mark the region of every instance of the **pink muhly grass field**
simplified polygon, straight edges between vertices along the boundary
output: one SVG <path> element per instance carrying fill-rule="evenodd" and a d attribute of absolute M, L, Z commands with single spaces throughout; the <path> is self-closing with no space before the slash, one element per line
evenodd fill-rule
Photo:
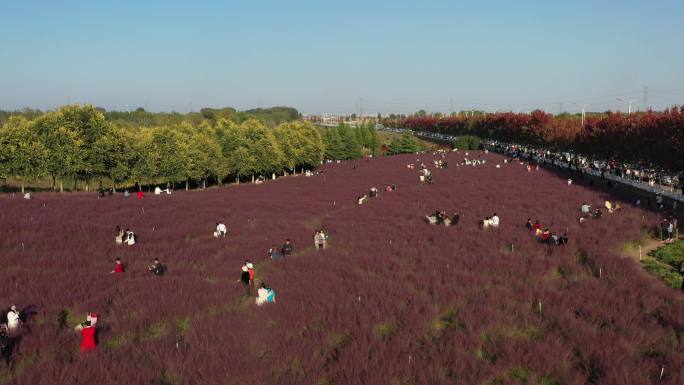
<path fill-rule="evenodd" d="M 684 384 L 684 304 L 683 297 L 643 271 L 638 262 L 620 255 L 625 242 L 641 239 L 658 223 L 658 216 L 621 200 L 623 211 L 578 225 L 579 205 L 585 200 L 597 207 L 617 198 L 606 190 L 590 188 L 580 177 L 569 187 L 564 177 L 543 169 L 529 173 L 519 163 L 503 164 L 500 155 L 472 153 L 489 160 L 485 166 L 456 166 L 464 154 L 449 154 L 450 168 L 433 170 L 434 185 L 419 184 L 418 169 L 407 170 L 406 163 L 432 163 L 433 155 L 407 155 L 324 165 L 324 175 L 288 177 L 258 185 L 239 185 L 158 196 L 148 195 L 140 202 L 134 196 L 97 199 L 96 194 L 35 194 L 31 201 L 9 196 L 0 197 L 0 224 L 5 236 L 0 239 L 0 304 L 34 308 L 38 312 L 22 333 L 12 372 L 0 368 L 0 380 L 15 384 L 406 384 Z M 257 284 L 267 282 L 277 291 L 277 304 L 254 306 L 255 290 L 247 300 L 239 283 L 240 266 L 247 258 L 255 263 Z M 82 356 L 79 351 L 80 336 L 71 330 L 90 311 L 100 313 L 98 351 Z M 571 242 L 562 248 L 538 244 L 523 226 L 529 217 L 556 232 L 567 232 Z M 449 227 L 425 225 L 424 215 L 439 210 L 461 214 L 461 224 Z M 286 238 L 293 240 L 294 256 L 271 262 L 266 253 L 272 244 L 281 245 Z M 114 245 L 115 225 L 133 230 L 140 238 L 134 247 Z M 327 250 L 316 252 L 311 238 L 318 227 L 330 236 Z M 480 230 L 477 222 L 495 212 L 501 217 L 500 229 Z M 145 268 L 157 256 L 169 269 L 164 277 L 153 277 Z M 218 220 L 224 220 L 229 230 L 227 239 L 216 239 L 211 235 Z M 355 200 L 374 185 L 382 192 L 359 207 Z M 119 256 L 128 269 L 122 278 L 109 274 Z M 387 184 L 397 184 L 397 192 L 383 192 Z"/>

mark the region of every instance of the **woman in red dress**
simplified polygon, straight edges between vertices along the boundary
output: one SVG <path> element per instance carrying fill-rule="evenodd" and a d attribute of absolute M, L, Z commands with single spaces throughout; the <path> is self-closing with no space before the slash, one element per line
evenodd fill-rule
<path fill-rule="evenodd" d="M 81 348 L 81 352 L 84 353 L 95 349 L 96 345 L 95 336 L 95 327 L 91 326 L 90 321 L 86 321 L 81 331 L 82 339 Z"/>

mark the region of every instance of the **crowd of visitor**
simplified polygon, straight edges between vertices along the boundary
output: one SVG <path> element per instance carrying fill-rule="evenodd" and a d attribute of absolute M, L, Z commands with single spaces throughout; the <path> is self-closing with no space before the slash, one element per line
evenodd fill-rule
<path fill-rule="evenodd" d="M 484 147 L 524 161 L 528 171 L 539 170 L 539 163 L 548 163 L 582 172 L 588 169 L 599 171 L 602 177 L 607 173 L 621 178 L 641 180 L 647 179 L 652 186 L 657 178 L 662 183 L 662 175 L 644 169 L 611 161 L 603 162 L 565 152 L 555 152 L 528 147 L 491 141 L 486 141 Z M 255 265 L 247 259 L 241 267 L 238 281 L 242 286 L 245 296 L 255 295 L 254 300 L 257 306 L 276 302 L 276 292 L 266 283 L 261 280 L 255 294 L 256 278 Z M 11 354 L 12 335 L 22 324 L 21 312 L 13 304 L 4 314 L 4 319 L 0 320 L 0 352 L 4 360 L 8 362 Z M 538 219 L 533 222 L 529 217 L 524 226 L 538 242 L 550 245 L 564 246 L 570 241 L 567 232 L 555 232 L 542 225 Z M 607 200 L 597 208 L 586 202 L 582 202 L 579 207 L 578 223 L 583 225 L 590 220 L 602 220 L 604 211 L 613 215 L 621 210 L 620 203 Z M 74 328 L 81 334 L 81 351 L 85 353 L 96 348 L 98 314 L 88 313 L 85 320 Z M 461 216 L 457 211 L 450 215 L 444 210 L 436 210 L 431 214 L 425 215 L 425 222 L 432 225 L 453 226 L 461 223 Z M 286 239 L 280 248 L 274 245 L 268 250 L 268 258 L 274 261 L 288 258 L 294 254 L 294 247 L 290 239 Z M 137 236 L 133 231 L 116 226 L 115 244 L 132 246 L 139 242 Z M 678 221 L 674 216 L 663 220 L 661 227 L 661 236 L 663 241 L 670 242 L 674 239 Z M 318 251 L 328 248 L 329 235 L 321 228 L 317 228 L 313 235 L 314 249 Z M 496 212 L 478 222 L 481 229 L 498 229 L 502 222 Z M 168 269 L 155 257 L 150 265 L 146 265 L 148 272 L 157 277 L 163 277 Z M 421 183 L 433 184 L 432 173 L 424 163 L 417 159 L 416 164 L 420 164 L 419 179 Z M 367 193 L 357 197 L 357 205 L 363 205 L 368 199 L 380 198 L 380 190 L 373 185 Z M 213 238 L 228 238 L 228 229 L 224 221 L 217 221 L 214 228 Z M 121 258 L 117 257 L 114 262 L 113 275 L 123 277 L 127 269 Z M 486 158 L 469 159 L 467 151 L 461 165 L 486 165 Z M 443 152 L 440 159 L 433 160 L 434 169 L 448 169 L 448 163 Z M 396 184 L 387 184 L 383 191 L 388 194 L 397 191 Z M 656 206 L 660 208 L 664 205 L 662 195 L 657 195 L 655 199 Z M 171 193 L 170 189 L 162 190 L 157 186 L 154 194 Z M 408 163 L 406 169 L 415 170 L 414 163 Z M 568 186 L 572 186 L 573 181 L 571 177 L 567 181 Z M 137 198 L 142 199 L 143 195 L 140 189 Z M 677 183 L 671 177 L 670 183 Z M 510 161 L 505 158 L 504 165 Z M 684 264 L 681 269 L 684 275 Z M 30 193 L 25 198 L 30 199 Z"/>

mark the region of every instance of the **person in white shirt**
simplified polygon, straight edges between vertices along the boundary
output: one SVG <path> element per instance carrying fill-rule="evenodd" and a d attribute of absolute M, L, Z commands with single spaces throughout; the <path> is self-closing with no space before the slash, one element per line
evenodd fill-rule
<path fill-rule="evenodd" d="M 123 229 L 121 229 L 121 227 L 117 225 L 116 230 L 115 243 L 118 245 L 123 243 L 125 235 L 125 233 Z"/>
<path fill-rule="evenodd" d="M 15 330 L 19 327 L 20 322 L 19 311 L 18 311 L 16 306 L 14 305 L 13 304 L 7 314 L 7 327 L 10 332 L 14 331 Z"/>
<path fill-rule="evenodd" d="M 492 220 L 490 217 L 486 217 L 482 222 L 482 228 L 485 229 L 486 229 L 492 226 Z"/>
<path fill-rule="evenodd" d="M 590 205 L 587 203 L 583 203 L 581 206 L 581 212 L 584 213 L 589 213 L 591 209 L 591 205 Z"/>
<path fill-rule="evenodd" d="M 269 294 L 267 289 L 263 283 L 262 283 L 260 287 L 257 291 L 257 297 L 255 300 L 256 306 L 260 306 L 267 302 L 268 294 Z"/>
<path fill-rule="evenodd" d="M 490 223 L 492 227 L 498 228 L 500 220 L 496 213 L 494 213 L 490 220 Z"/>
<path fill-rule="evenodd" d="M 136 242 L 136 237 L 134 233 L 128 229 L 126 229 L 124 233 L 124 243 L 129 246 L 131 246 L 135 244 Z"/>
<path fill-rule="evenodd" d="M 226 225 L 222 222 L 217 222 L 216 225 L 216 230 L 214 233 L 214 237 L 225 237 L 227 233 L 227 229 Z"/>
<path fill-rule="evenodd" d="M 316 250 L 325 249 L 326 245 L 326 238 L 327 238 L 323 230 L 321 229 L 320 229 L 315 232 L 314 237 L 314 242 Z"/>

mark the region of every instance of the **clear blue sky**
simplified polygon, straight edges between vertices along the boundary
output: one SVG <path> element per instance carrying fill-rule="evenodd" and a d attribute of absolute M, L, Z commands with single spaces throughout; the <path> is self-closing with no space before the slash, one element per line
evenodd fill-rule
<path fill-rule="evenodd" d="M 655 108 L 684 103 L 684 0 L 472 1 L 294 1 L 288 0 L 198 1 L 61 1 L 7 0 L 0 6 L 0 110 L 25 107 L 52 108 L 61 104 L 87 102 L 113 110 L 142 106 L 154 111 L 186 111 L 202 107 L 234 106 L 241 109 L 261 106 L 288 105 L 309 113 L 377 112 L 442 111 L 472 109 L 524 111 L 539 107 L 555 113 L 561 108 L 577 112 L 576 103 L 589 103 L 589 110 L 627 109 L 616 97 L 638 100 L 634 107 L 641 107 L 642 86 L 649 86 L 649 104 Z"/>

